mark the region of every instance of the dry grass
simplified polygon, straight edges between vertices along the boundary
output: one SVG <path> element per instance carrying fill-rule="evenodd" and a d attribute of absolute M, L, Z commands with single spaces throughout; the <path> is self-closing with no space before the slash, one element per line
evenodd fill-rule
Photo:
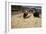
<path fill-rule="evenodd" d="M 32 15 L 34 14 L 28 14 L 31 15 L 29 18 L 25 19 L 23 17 L 23 13 L 15 15 L 13 15 L 11 17 L 11 28 L 25 28 L 36 27 L 41 27 L 41 18 L 37 18 Z"/>

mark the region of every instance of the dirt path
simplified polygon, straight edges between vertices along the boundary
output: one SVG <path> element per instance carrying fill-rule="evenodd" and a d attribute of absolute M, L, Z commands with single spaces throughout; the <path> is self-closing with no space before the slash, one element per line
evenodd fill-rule
<path fill-rule="evenodd" d="M 38 18 L 34 17 L 31 13 L 31 16 L 29 18 L 25 19 L 23 17 L 23 12 L 22 14 L 12 15 L 11 20 L 11 27 L 14 28 L 25 28 L 36 27 L 41 27 L 41 18 Z M 29 13 L 29 15 L 30 15 L 30 14 Z"/>

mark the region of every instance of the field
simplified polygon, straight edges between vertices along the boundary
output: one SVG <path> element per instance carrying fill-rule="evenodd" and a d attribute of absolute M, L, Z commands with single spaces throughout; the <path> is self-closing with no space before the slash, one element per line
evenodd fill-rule
<path fill-rule="evenodd" d="M 32 28 L 41 27 L 41 18 L 35 17 L 34 17 L 32 13 L 30 14 L 31 13 L 27 14 L 31 16 L 30 17 L 25 19 L 23 17 L 23 13 L 19 13 L 21 14 L 12 15 L 11 18 L 11 28 Z"/>

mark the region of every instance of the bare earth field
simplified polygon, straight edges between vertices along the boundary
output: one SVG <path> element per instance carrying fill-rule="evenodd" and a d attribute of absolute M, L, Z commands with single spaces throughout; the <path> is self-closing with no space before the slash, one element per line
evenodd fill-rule
<path fill-rule="evenodd" d="M 34 17 L 33 14 L 27 14 L 32 16 L 28 17 L 30 18 L 24 19 L 23 17 L 23 13 L 19 13 L 21 14 L 12 15 L 11 18 L 11 28 L 30 28 L 41 27 L 41 18 Z"/>

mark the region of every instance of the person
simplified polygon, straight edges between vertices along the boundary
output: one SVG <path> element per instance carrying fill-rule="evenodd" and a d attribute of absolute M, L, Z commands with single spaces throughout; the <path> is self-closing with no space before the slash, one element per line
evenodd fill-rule
<path fill-rule="evenodd" d="M 23 16 L 25 19 L 28 14 L 28 12 L 26 10 L 23 15 Z"/>

